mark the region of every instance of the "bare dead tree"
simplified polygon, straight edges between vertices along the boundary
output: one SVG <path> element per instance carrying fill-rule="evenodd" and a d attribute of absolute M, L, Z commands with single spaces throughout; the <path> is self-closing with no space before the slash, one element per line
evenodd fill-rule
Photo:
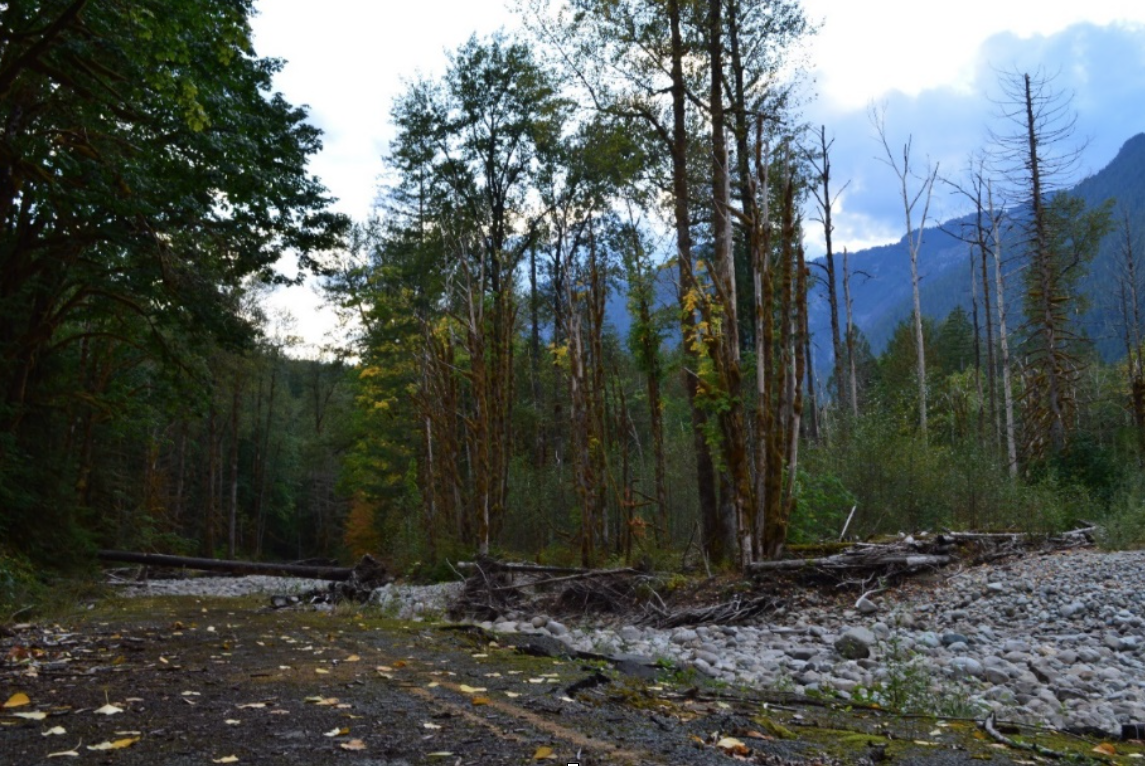
<path fill-rule="evenodd" d="M 895 173 L 898 178 L 905 218 L 907 243 L 910 258 L 917 365 L 920 433 L 925 441 L 927 430 L 927 389 L 925 355 L 920 295 L 920 279 L 918 271 L 918 256 L 923 239 L 933 189 L 939 168 L 937 163 L 932 166 L 929 162 L 921 175 L 914 173 L 911 164 L 912 137 L 908 138 L 902 149 L 900 162 L 891 148 L 888 140 L 883 110 L 871 107 L 870 118 L 886 156 L 883 160 Z M 922 201 L 922 210 L 916 231 L 914 227 L 914 212 Z M 913 191 L 910 187 L 913 180 L 919 185 Z"/>
<path fill-rule="evenodd" d="M 812 188 L 819 216 L 813 219 L 823 226 L 825 242 L 825 267 L 834 360 L 835 394 L 840 408 L 846 400 L 846 385 L 843 366 L 843 342 L 840 331 L 836 273 L 833 248 L 833 237 L 834 225 L 832 219 L 833 207 L 849 183 L 845 183 L 833 196 L 830 189 L 831 177 L 830 150 L 835 140 L 826 140 L 825 126 L 821 126 L 818 134 L 819 144 L 815 151 L 807 153 L 814 172 L 816 183 Z"/>

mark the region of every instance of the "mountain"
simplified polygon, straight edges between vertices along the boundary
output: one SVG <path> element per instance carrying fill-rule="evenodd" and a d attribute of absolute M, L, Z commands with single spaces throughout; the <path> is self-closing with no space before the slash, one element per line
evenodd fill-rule
<path fill-rule="evenodd" d="M 1138 238 L 1138 247 L 1145 248 L 1145 134 L 1139 134 L 1128 140 L 1108 166 L 1076 185 L 1071 192 L 1093 207 L 1111 198 L 1117 201 L 1115 216 L 1119 228 L 1105 238 L 1080 285 L 1090 304 L 1079 320 L 1080 330 L 1094 340 L 1104 360 L 1114 360 L 1125 352 L 1119 337 L 1120 314 L 1115 302 L 1123 237 L 1120 233 L 1121 210 L 1127 211 Z M 851 288 L 855 323 L 866 336 L 875 354 L 882 352 L 896 325 L 910 316 L 912 303 L 908 245 L 905 237 L 896 243 L 851 253 L 849 266 L 854 275 Z M 971 309 L 969 246 L 952 235 L 973 220 L 967 215 L 924 230 L 923 243 L 919 253 L 920 295 L 924 315 L 941 320 L 956 306 Z M 816 367 L 825 378 L 831 365 L 829 310 L 825 287 L 812 297 L 810 323 L 816 347 Z M 1020 264 L 1007 264 L 1008 323 L 1011 331 L 1020 324 L 1020 278 L 1014 273 Z M 1021 209 L 1008 212 L 1011 219 L 1021 218 Z M 840 322 L 845 322 L 840 289 Z M 836 258 L 836 269 L 841 275 L 841 258 Z"/>

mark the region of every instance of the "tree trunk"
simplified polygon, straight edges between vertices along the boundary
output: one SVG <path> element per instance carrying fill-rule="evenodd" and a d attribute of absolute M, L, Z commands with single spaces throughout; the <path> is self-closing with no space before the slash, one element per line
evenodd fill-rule
<path fill-rule="evenodd" d="M 851 411 L 852 417 L 857 418 L 859 414 L 858 398 L 857 369 L 855 354 L 855 328 L 853 320 L 853 306 L 850 293 L 849 253 L 845 247 L 843 255 L 843 279 L 844 299 L 846 314 L 846 340 Z"/>
<path fill-rule="evenodd" d="M 692 252 L 690 210 L 687 169 L 686 85 L 682 62 L 686 53 L 681 31 L 680 0 L 667 0 L 671 37 L 671 92 L 673 108 L 673 120 L 671 152 L 674 211 L 680 283 L 681 324 L 684 338 L 695 335 L 695 312 L 688 309 L 689 295 L 697 289 L 692 269 Z M 689 370 L 696 370 L 696 355 L 685 342 L 684 384 L 690 407 L 694 450 L 696 458 L 697 486 L 705 549 L 712 560 L 722 560 L 719 510 L 717 501 L 714 463 L 705 437 L 706 417 L 696 404 L 697 380 Z"/>
<path fill-rule="evenodd" d="M 1004 280 L 1002 265 L 1002 238 L 1000 228 L 1000 213 L 995 213 L 992 195 L 992 187 L 988 186 L 988 208 L 992 223 L 993 254 L 995 279 L 995 290 L 998 316 L 999 338 L 999 348 L 1001 356 L 1002 384 L 1005 415 L 1005 430 L 1008 470 L 1011 477 L 1016 479 L 1018 471 L 1013 394 L 1005 305 Z"/>
<path fill-rule="evenodd" d="M 241 375 L 237 368 L 234 374 L 231 420 L 230 449 L 230 493 L 228 513 L 228 557 L 233 559 L 236 554 L 238 507 L 239 469 L 239 421 L 242 390 Z M 236 359 L 236 368 L 241 360 Z"/>

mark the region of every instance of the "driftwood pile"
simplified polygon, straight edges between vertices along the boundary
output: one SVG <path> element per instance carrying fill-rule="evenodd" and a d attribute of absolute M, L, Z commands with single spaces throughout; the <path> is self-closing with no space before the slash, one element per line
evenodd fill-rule
<path fill-rule="evenodd" d="M 675 608 L 658 593 L 664 586 L 664 575 L 636 568 L 589 569 L 502 562 L 486 558 L 458 565 L 460 569 L 469 573 L 462 592 L 449 611 L 453 619 L 465 617 L 494 621 L 513 614 L 616 615 L 628 622 L 662 628 L 706 624 L 733 624 L 745 621 L 781 606 L 782 600 L 769 595 L 749 597 L 737 596 L 726 602 L 694 608 Z"/>
<path fill-rule="evenodd" d="M 837 554 L 818 558 L 803 558 L 758 562 L 748 565 L 749 573 L 758 576 L 783 572 L 794 573 L 810 579 L 834 581 L 838 584 L 849 582 L 859 583 L 879 579 L 893 582 L 904 577 L 941 568 L 956 562 L 975 565 L 1035 552 L 1048 552 L 1092 545 L 1096 528 L 1091 526 L 1054 536 L 1036 535 L 1021 533 L 990 533 L 950 532 L 934 535 L 909 536 L 886 543 L 856 543 Z"/>
<path fill-rule="evenodd" d="M 358 603 L 366 603 L 374 590 L 390 582 L 394 579 L 387 571 L 383 564 L 367 553 L 359 561 L 350 571 L 347 579 L 330 582 L 326 588 L 316 588 L 298 595 L 276 595 L 271 597 L 271 607 L 281 608 L 302 603 L 313 604 L 329 604 L 347 601 Z"/>
<path fill-rule="evenodd" d="M 494 620 L 509 614 L 526 611 L 558 613 L 571 611 L 579 607 L 582 612 L 613 612 L 623 610 L 635 603 L 637 589 L 650 587 L 651 573 L 631 568 L 605 569 L 590 569 L 504 562 L 480 556 L 475 562 L 461 562 L 457 567 L 468 574 L 463 590 L 450 609 L 451 617 L 473 617 L 485 620 Z"/>
<path fill-rule="evenodd" d="M 966 533 L 920 534 L 882 543 L 856 543 L 833 555 L 760 562 L 750 565 L 747 571 L 757 579 L 755 593 L 734 595 L 730 600 L 697 606 L 662 597 L 666 577 L 642 568 L 590 569 L 503 562 L 487 558 L 457 565 L 467 576 L 463 590 L 450 609 L 450 617 L 495 621 L 539 614 L 570 615 L 618 615 L 627 622 L 661 628 L 707 624 L 731 625 L 755 618 L 786 606 L 778 594 L 775 580 L 784 579 L 869 589 L 872 582 L 891 584 L 954 564 L 975 565 L 1035 552 L 1045 552 L 1092 545 L 1095 528 L 1089 527 L 1050 537 L 1017 533 Z M 772 581 L 760 588 L 763 579 Z"/>

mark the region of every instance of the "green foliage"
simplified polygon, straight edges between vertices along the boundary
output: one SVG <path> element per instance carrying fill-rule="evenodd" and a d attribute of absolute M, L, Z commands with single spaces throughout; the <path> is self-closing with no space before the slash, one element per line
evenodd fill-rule
<path fill-rule="evenodd" d="M 174 543 L 157 504 L 161 462 L 176 424 L 212 410 L 214 356 L 252 349 L 259 325 L 242 301 L 252 283 L 271 280 L 274 263 L 287 251 L 296 254 L 305 272 L 319 268 L 320 254 L 336 246 L 347 221 L 325 209 L 330 199 L 305 166 L 319 146 L 319 132 L 270 86 L 281 63 L 254 55 L 248 21 L 254 5 L 246 0 L 197 0 L 173 5 L 150 0 L 128 4 L 49 2 L 0 5 L 0 120 L 6 127 L 0 138 L 0 285 L 0 492 L 8 537 L 41 561 L 77 560 L 92 536 L 129 544 L 161 546 Z M 213 412 L 217 438 L 227 406 L 220 395 Z"/>
<path fill-rule="evenodd" d="M 0 548 L 0 625 L 9 621 L 17 614 L 25 612 L 42 601 L 47 590 L 46 586 L 40 579 L 32 562 L 25 556 L 5 548 Z"/>
<path fill-rule="evenodd" d="M 816 542 L 837 537 L 850 511 L 858 502 L 856 497 L 839 478 L 829 473 L 821 472 L 810 474 L 801 469 L 795 481 L 797 502 L 796 510 L 791 519 L 789 541 L 795 544 Z"/>
<path fill-rule="evenodd" d="M 907 649 L 896 635 L 879 644 L 882 657 L 881 677 L 870 687 L 860 687 L 853 693 L 853 699 L 860 703 L 877 705 L 898 713 L 953 718 L 975 718 L 983 712 L 980 706 L 970 701 L 970 689 L 962 682 L 933 676 L 931 663 L 923 656 Z"/>

